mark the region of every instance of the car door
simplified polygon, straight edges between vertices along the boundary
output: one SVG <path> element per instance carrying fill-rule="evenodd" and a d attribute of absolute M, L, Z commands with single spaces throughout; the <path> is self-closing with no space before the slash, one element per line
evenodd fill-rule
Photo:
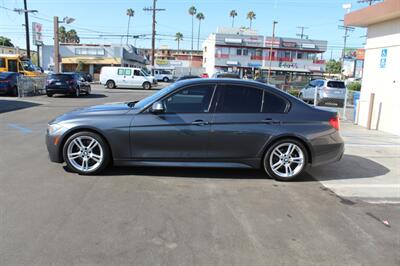
<path fill-rule="evenodd" d="M 131 126 L 131 151 L 133 159 L 150 160 L 154 159 L 169 160 L 194 160 L 207 158 L 207 148 L 209 139 L 210 127 L 210 122 L 212 118 L 211 105 L 215 90 L 215 84 L 198 84 L 179 89 L 172 94 L 167 96 L 160 100 L 165 109 L 163 113 L 153 113 L 150 108 L 135 116 Z"/>
<path fill-rule="evenodd" d="M 224 85 L 218 85 L 217 89 L 218 95 L 215 112 L 211 123 L 210 142 L 208 150 L 209 152 L 209 158 L 222 159 L 226 160 L 233 159 L 256 158 L 263 149 L 265 144 L 276 129 L 280 125 L 279 121 L 280 117 L 273 113 L 264 113 L 263 109 L 267 110 L 264 104 L 267 101 L 268 93 L 263 89 L 251 86 L 226 84 Z"/>

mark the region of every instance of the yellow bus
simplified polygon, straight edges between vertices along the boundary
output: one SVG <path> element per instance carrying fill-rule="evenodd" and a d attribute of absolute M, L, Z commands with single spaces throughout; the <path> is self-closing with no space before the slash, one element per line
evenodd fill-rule
<path fill-rule="evenodd" d="M 26 76 L 41 76 L 42 74 L 38 67 L 32 64 L 32 62 L 27 58 L 17 54 L 0 54 L 0 72 L 17 72 L 22 74 Z"/>

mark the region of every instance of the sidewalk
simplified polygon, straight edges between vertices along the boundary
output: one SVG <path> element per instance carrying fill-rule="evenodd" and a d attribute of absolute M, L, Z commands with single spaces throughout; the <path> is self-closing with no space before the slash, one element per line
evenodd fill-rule
<path fill-rule="evenodd" d="M 347 198 L 355 198 L 372 203 L 400 203 L 400 136 L 390 134 L 374 130 L 368 130 L 362 127 L 354 125 L 348 122 L 341 122 L 341 133 L 345 141 L 345 154 L 340 162 L 329 165 L 313 168 L 309 172 L 326 187 L 333 191 L 339 196 Z"/>

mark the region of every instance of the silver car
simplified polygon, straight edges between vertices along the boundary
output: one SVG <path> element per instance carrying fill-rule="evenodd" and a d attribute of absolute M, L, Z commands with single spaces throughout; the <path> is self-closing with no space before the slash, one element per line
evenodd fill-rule
<path fill-rule="evenodd" d="M 321 79 L 316 79 L 311 81 L 306 87 L 301 90 L 299 94 L 299 98 L 305 102 L 310 103 L 314 103 L 314 100 L 316 97 L 317 105 L 323 105 L 326 103 L 333 103 L 340 107 L 343 107 L 346 93 L 346 87 L 344 81 L 335 80 L 327 79 L 329 80 Z"/>

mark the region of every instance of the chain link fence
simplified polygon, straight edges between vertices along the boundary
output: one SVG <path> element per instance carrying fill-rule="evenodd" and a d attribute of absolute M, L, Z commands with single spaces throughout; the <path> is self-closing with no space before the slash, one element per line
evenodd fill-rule
<path fill-rule="evenodd" d="M 45 94 L 46 79 L 48 78 L 44 77 L 46 76 L 36 77 L 19 76 L 17 80 L 18 93 L 18 97 L 35 96 Z"/>

